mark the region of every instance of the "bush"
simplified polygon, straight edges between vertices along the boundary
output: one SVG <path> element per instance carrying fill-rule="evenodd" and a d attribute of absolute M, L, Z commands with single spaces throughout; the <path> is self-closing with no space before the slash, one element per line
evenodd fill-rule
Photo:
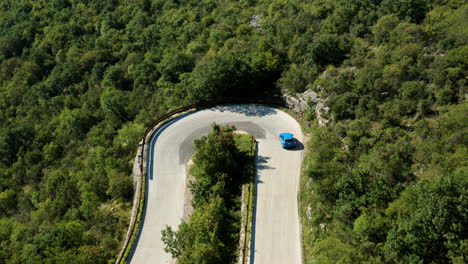
<path fill-rule="evenodd" d="M 346 55 L 350 49 L 350 45 L 346 43 L 347 41 L 335 34 L 321 34 L 309 47 L 309 52 L 312 59 L 315 63 L 319 65 L 324 66 L 331 64 L 337 65 L 341 63 L 346 57 Z"/>

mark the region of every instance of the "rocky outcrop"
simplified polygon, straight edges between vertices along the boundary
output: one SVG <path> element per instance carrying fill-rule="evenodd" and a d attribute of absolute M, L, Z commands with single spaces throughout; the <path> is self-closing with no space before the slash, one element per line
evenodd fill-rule
<path fill-rule="evenodd" d="M 318 97 L 317 93 L 311 90 L 308 90 L 303 93 L 297 93 L 293 95 L 285 95 L 284 94 L 283 99 L 288 107 L 297 113 L 306 111 L 310 109 L 312 104 L 313 105 L 314 105 L 318 103 Z"/>
<path fill-rule="evenodd" d="M 293 95 L 284 95 L 283 99 L 285 103 L 289 108 L 297 113 L 303 113 L 310 110 L 314 108 L 316 117 L 320 126 L 326 126 L 330 122 L 327 116 L 330 110 L 330 109 L 326 104 L 326 99 L 321 98 L 317 93 L 310 89 L 302 93 L 297 93 Z M 317 87 L 317 90 L 320 90 L 320 87 Z"/>
<path fill-rule="evenodd" d="M 315 112 L 318 123 L 320 126 L 324 126 L 328 125 L 330 121 L 327 116 L 330 110 L 330 108 L 325 104 L 326 102 L 326 100 L 319 100 L 315 108 Z"/>

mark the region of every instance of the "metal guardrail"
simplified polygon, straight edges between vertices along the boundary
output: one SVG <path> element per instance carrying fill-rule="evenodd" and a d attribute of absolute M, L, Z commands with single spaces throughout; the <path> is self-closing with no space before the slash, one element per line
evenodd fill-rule
<path fill-rule="evenodd" d="M 125 258 L 127 251 L 134 247 L 130 243 L 138 231 L 137 224 L 141 222 L 141 216 L 140 212 L 142 203 L 145 199 L 143 196 L 144 183 L 146 182 L 145 163 L 145 157 L 144 152 L 146 143 L 146 139 L 150 133 L 152 133 L 154 128 L 158 125 L 174 115 L 196 109 L 202 109 L 212 107 L 217 105 L 232 104 L 251 104 L 274 105 L 280 105 L 284 102 L 279 98 L 271 98 L 267 99 L 261 98 L 219 98 L 215 99 L 207 100 L 191 104 L 175 109 L 163 115 L 153 122 L 146 130 L 143 136 L 140 164 L 141 178 L 139 193 L 134 195 L 139 195 L 139 201 L 135 202 L 134 206 L 138 216 L 129 224 L 129 231 L 127 235 L 122 248 L 116 261 L 116 264 L 121 264 L 128 259 Z"/>

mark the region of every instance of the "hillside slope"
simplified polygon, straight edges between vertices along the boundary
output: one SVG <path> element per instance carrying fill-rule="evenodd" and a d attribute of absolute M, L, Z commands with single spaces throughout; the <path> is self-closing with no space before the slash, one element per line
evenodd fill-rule
<path fill-rule="evenodd" d="M 468 59 L 468 5 L 458 0 L 395 0 L 240 1 L 92 0 L 16 1 L 6 0 L 0 6 L 0 263 L 105 263 L 115 258 L 125 233 L 132 194 L 131 162 L 144 129 L 151 121 L 171 108 L 206 98 L 230 96 L 268 96 L 315 89 L 329 106 L 330 126 L 314 131 L 311 146 L 317 150 L 305 161 L 307 188 L 303 189 L 303 207 L 305 236 L 304 245 L 306 262 L 335 263 L 328 256 L 336 255 L 343 262 L 412 262 L 433 260 L 467 262 L 466 168 L 467 164 L 466 80 Z M 306 113 L 306 117 L 313 119 L 313 113 Z M 411 230 L 425 230 L 415 235 Z"/>

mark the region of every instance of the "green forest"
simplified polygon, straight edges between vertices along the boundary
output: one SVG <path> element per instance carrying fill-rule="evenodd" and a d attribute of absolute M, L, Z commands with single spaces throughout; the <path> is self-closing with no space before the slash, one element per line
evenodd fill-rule
<path fill-rule="evenodd" d="M 0 264 L 57 263 L 113 263 L 120 249 L 128 224 L 133 191 L 131 168 L 139 142 L 147 126 L 170 109 L 208 98 L 233 97 L 274 97 L 282 94 L 316 90 L 330 108 L 328 127 L 317 127 L 313 110 L 305 115 L 313 125 L 304 164 L 301 200 L 304 263 L 468 263 L 468 114 L 467 91 L 468 49 L 468 4 L 462 0 L 238 0 L 177 0 L 0 0 Z"/>

